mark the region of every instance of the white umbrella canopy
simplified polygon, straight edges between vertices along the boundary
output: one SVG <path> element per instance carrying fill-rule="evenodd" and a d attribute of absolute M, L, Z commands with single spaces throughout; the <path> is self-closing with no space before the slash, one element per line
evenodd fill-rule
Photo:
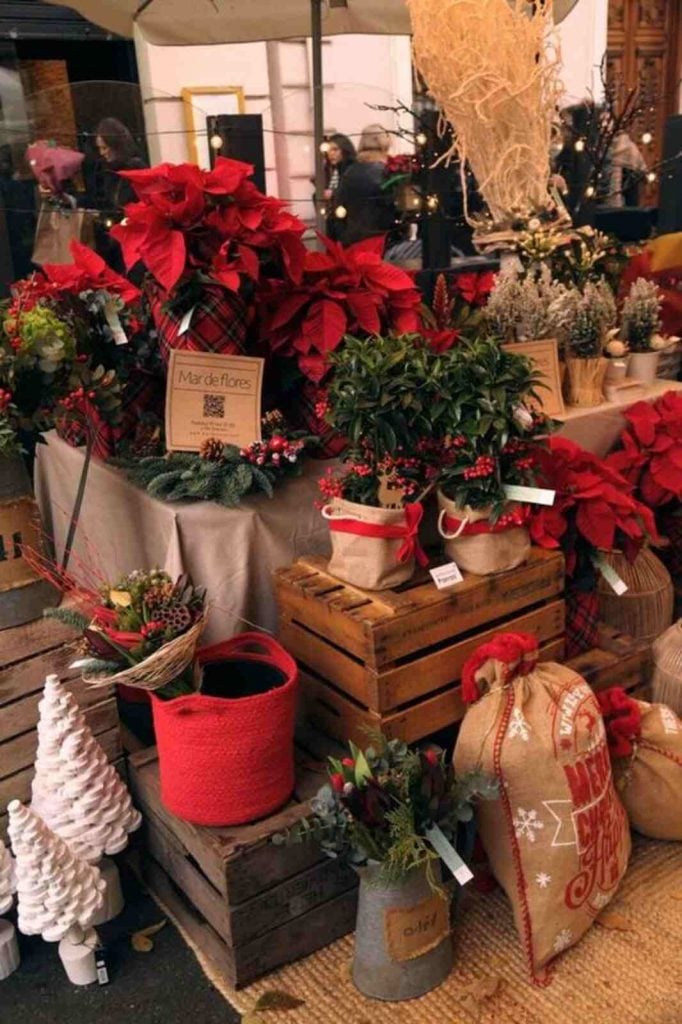
<path fill-rule="evenodd" d="M 70 0 L 67 4 L 91 22 L 123 36 L 132 36 L 134 23 L 138 26 L 146 40 L 153 44 L 166 45 L 232 43 L 311 36 L 311 0 L 186 0 L 96 0 Z M 371 34 L 410 34 L 409 13 L 403 0 L 325 0 L 322 4 L 322 35 L 330 35 L 354 33 Z M 63 0 L 48 0 L 60 4 Z"/>
<path fill-rule="evenodd" d="M 208 44 L 282 39 L 311 35 L 311 0 L 145 0 L 68 0 L 66 5 L 74 9 L 91 22 L 123 36 L 132 36 L 135 23 L 149 43 L 160 45 Z M 404 0 L 321 0 L 322 35 L 349 34 L 410 34 L 409 13 Z M 554 21 L 559 24 L 579 0 L 554 0 Z M 63 0 L 47 0 L 51 3 L 64 6 Z"/>

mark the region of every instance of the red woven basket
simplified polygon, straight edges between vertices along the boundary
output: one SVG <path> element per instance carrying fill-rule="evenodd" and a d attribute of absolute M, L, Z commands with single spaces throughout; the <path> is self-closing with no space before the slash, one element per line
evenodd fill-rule
<path fill-rule="evenodd" d="M 198 693 L 164 701 L 153 695 L 152 706 L 159 761 L 162 802 L 172 813 L 192 823 L 213 826 L 243 824 L 265 816 L 285 803 L 293 791 L 295 779 L 293 742 L 298 676 L 298 669 L 292 657 L 270 636 L 246 632 L 230 640 L 201 650 L 197 662 L 225 674 L 221 689 L 226 696 L 214 696 Z M 254 673 L 269 671 L 276 674 L 279 685 L 255 695 L 231 698 L 230 691 L 236 692 L 239 684 L 251 668 Z"/>

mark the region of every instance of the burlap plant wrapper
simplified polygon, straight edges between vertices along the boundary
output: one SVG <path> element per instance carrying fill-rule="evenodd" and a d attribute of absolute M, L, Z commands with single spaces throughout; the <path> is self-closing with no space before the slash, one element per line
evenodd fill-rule
<path fill-rule="evenodd" d="M 490 514 L 490 509 L 474 509 L 467 505 L 463 508 L 447 497 L 442 491 L 438 491 L 439 519 L 439 532 L 444 541 L 444 551 L 462 570 L 479 575 L 489 575 L 511 570 L 526 561 L 530 552 L 531 545 L 529 531 L 524 527 L 515 527 L 498 532 L 455 536 L 445 528 L 445 515 L 462 523 L 473 524 L 486 521 Z M 517 503 L 509 503 L 508 510 L 515 508 Z"/>
<path fill-rule="evenodd" d="M 495 876 L 508 895 L 533 980 L 541 984 L 549 982 L 547 966 L 555 956 L 578 941 L 613 896 L 626 869 L 631 847 L 627 818 L 614 788 L 604 726 L 594 692 L 576 672 L 556 663 L 537 664 L 537 640 L 528 634 L 502 634 L 481 648 L 464 667 L 462 694 L 470 704 L 461 726 L 454 756 L 456 773 L 479 769 L 494 776 L 500 782 L 500 798 L 479 803 L 476 813 L 480 837 Z"/>
<path fill-rule="evenodd" d="M 642 834 L 654 839 L 682 841 L 682 720 L 665 704 L 652 704 L 630 698 L 617 687 L 599 695 L 611 748 L 615 785 L 633 828 Z M 635 727 L 629 733 L 622 713 L 613 712 L 615 696 L 627 715 L 628 707 L 634 710 Z"/>
<path fill-rule="evenodd" d="M 363 589 L 378 590 L 393 588 L 411 579 L 415 569 L 414 555 L 401 562 L 400 553 L 405 542 L 404 538 L 384 538 L 363 536 L 334 529 L 334 520 L 349 520 L 364 523 L 402 527 L 406 521 L 405 509 L 390 509 L 361 505 L 342 498 L 334 498 L 332 502 L 323 509 L 323 515 L 330 523 L 330 533 L 332 553 L 328 568 L 329 573 L 346 582 Z"/>
<path fill-rule="evenodd" d="M 578 407 L 593 407 L 604 403 L 603 387 L 609 360 L 601 357 L 584 359 L 567 358 L 566 362 L 568 379 L 568 398 L 569 404 Z"/>

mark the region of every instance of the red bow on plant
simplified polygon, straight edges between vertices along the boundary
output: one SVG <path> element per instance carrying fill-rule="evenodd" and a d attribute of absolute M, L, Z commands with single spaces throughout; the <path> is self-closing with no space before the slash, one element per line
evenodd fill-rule
<path fill-rule="evenodd" d="M 539 486 L 554 490 L 556 495 L 553 507 L 534 506 L 530 526 L 531 535 L 535 543 L 546 548 L 563 548 L 567 559 L 567 574 L 572 575 L 576 565 L 576 544 L 581 543 L 595 550 L 610 550 L 621 546 L 628 560 L 633 561 L 647 537 L 658 540 L 654 519 L 650 510 L 631 495 L 628 483 L 620 474 L 593 455 L 566 438 L 551 437 L 547 449 L 540 448 L 537 453 Z M 569 522 L 574 528 L 569 531 Z"/>
<path fill-rule="evenodd" d="M 620 437 L 622 448 L 608 456 L 607 462 L 612 468 L 621 473 L 638 492 L 647 505 L 657 507 L 675 499 L 682 500 L 682 394 L 669 390 L 652 405 L 642 400 L 623 412 L 629 424 Z"/>
<path fill-rule="evenodd" d="M 85 291 L 96 290 L 103 290 L 120 297 L 126 303 L 132 303 L 140 297 L 139 289 L 127 279 L 113 271 L 99 255 L 87 246 L 73 239 L 69 245 L 74 260 L 73 264 L 44 264 L 42 270 L 49 282 L 59 286 L 59 290 L 78 294 Z"/>
<path fill-rule="evenodd" d="M 420 294 L 410 277 L 401 269 L 382 260 L 384 237 L 374 237 L 345 248 L 324 236 L 320 236 L 325 252 L 305 251 L 301 283 L 292 288 L 282 284 L 272 285 L 262 294 L 271 311 L 264 324 L 263 339 L 281 356 L 297 356 L 300 370 L 313 381 L 320 381 L 327 370 L 327 355 L 339 345 L 345 334 L 361 331 L 371 335 L 390 329 L 402 333 L 418 331 Z"/>

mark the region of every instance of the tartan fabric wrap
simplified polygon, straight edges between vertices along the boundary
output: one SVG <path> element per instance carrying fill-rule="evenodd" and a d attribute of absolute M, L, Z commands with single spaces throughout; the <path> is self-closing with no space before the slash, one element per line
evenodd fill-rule
<path fill-rule="evenodd" d="M 164 306 L 168 298 L 155 282 L 148 282 L 145 287 L 149 300 L 153 320 L 159 336 L 159 349 L 165 364 L 169 361 L 170 351 L 176 349 L 237 355 L 247 355 L 248 308 L 240 296 L 218 285 L 207 284 L 203 290 L 201 299 L 195 304 L 188 329 L 179 336 L 179 330 L 186 310 L 169 312 Z"/>
<path fill-rule="evenodd" d="M 566 658 L 571 658 L 596 646 L 598 639 L 599 603 L 597 591 L 580 591 L 569 585 L 566 592 Z"/>

